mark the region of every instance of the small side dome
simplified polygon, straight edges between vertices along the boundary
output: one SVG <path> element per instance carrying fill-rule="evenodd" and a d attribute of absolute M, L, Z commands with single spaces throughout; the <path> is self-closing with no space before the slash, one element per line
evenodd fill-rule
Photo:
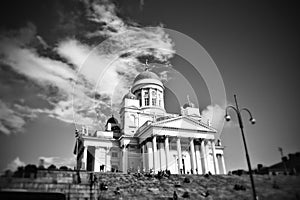
<path fill-rule="evenodd" d="M 118 124 L 118 122 L 116 118 L 114 118 L 113 114 L 112 117 L 108 119 L 107 124 L 106 122 L 106 126 L 108 123 L 113 124 Z"/>
<path fill-rule="evenodd" d="M 123 97 L 123 99 L 127 98 L 125 99 L 136 99 L 136 96 L 130 91 Z"/>

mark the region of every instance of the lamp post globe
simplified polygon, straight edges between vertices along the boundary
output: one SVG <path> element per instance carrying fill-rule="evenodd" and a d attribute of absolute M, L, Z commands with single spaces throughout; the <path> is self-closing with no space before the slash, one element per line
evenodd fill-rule
<path fill-rule="evenodd" d="M 231 119 L 230 115 L 227 115 L 226 113 L 225 117 L 226 121 L 230 121 Z"/>
<path fill-rule="evenodd" d="M 251 124 L 255 124 L 256 123 L 256 119 L 252 118 L 250 118 L 250 120 Z"/>

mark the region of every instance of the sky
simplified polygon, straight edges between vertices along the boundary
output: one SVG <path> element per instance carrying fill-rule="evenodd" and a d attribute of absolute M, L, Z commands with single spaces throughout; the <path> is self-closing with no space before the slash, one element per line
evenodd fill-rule
<path fill-rule="evenodd" d="M 213 124 L 223 123 L 224 107 L 234 102 L 233 95 L 237 94 L 239 106 L 249 108 L 258 122 L 254 125 L 249 124 L 247 113 L 243 113 L 246 138 L 252 166 L 259 164 L 270 165 L 280 161 L 278 147 L 282 147 L 285 155 L 300 151 L 298 127 L 299 111 L 298 105 L 300 99 L 298 86 L 300 82 L 298 75 L 300 45 L 299 32 L 299 8 L 294 1 L 199 1 L 155 0 L 105 1 L 71 0 L 61 1 L 55 0 L 37 1 L 7 1 L 0 9 L 0 161 L 0 170 L 11 169 L 30 163 L 37 164 L 40 158 L 44 159 L 46 164 L 54 163 L 58 166 L 74 166 L 73 148 L 75 143 L 74 130 L 84 124 L 91 130 L 102 130 L 104 124 L 111 114 L 118 116 L 120 100 L 128 90 L 135 76 L 144 69 L 145 59 L 157 64 L 149 68 L 163 78 L 166 87 L 165 106 L 169 113 L 180 113 L 180 106 L 187 101 L 187 94 L 203 114 L 209 117 L 212 112 L 216 113 Z M 168 30 L 173 30 L 188 36 L 203 47 L 202 51 L 207 53 L 206 59 L 212 59 L 221 75 L 225 87 L 227 104 L 220 100 L 218 105 L 212 102 L 208 83 L 187 59 L 177 54 L 180 47 L 176 39 Z M 243 144 L 235 113 L 231 111 L 232 121 L 225 124 L 219 135 L 225 148 L 225 161 L 228 170 L 243 169 L 247 168 Z M 196 56 L 201 52 L 185 52 Z"/>

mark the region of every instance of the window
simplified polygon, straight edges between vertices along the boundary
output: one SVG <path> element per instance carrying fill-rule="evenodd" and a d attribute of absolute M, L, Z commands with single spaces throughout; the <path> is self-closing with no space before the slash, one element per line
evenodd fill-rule
<path fill-rule="evenodd" d="M 156 92 L 156 90 L 152 90 L 151 94 L 152 100 L 151 104 L 153 105 L 151 106 L 156 106 L 157 90 Z"/>
<path fill-rule="evenodd" d="M 149 91 L 147 89 L 144 93 L 144 97 L 147 98 L 149 98 Z"/>
<path fill-rule="evenodd" d="M 155 98 L 156 98 L 156 91 L 154 91 L 156 90 L 152 91 L 152 97 Z"/>
<path fill-rule="evenodd" d="M 145 106 L 149 106 L 149 98 L 145 98 Z"/>
<path fill-rule="evenodd" d="M 139 100 L 139 104 L 141 107 L 142 103 L 141 94 L 139 91 L 137 94 L 137 99 Z"/>
<path fill-rule="evenodd" d="M 145 106 L 149 106 L 149 90 L 146 90 L 144 93 L 144 102 Z"/>
<path fill-rule="evenodd" d="M 152 98 L 152 105 L 155 106 L 156 106 L 156 98 Z"/>
<path fill-rule="evenodd" d="M 116 158 L 117 156 L 118 158 L 118 153 L 116 152 L 112 152 L 112 157 Z"/>
<path fill-rule="evenodd" d="M 158 95 L 158 106 L 161 106 L 161 96 L 159 92 Z"/>

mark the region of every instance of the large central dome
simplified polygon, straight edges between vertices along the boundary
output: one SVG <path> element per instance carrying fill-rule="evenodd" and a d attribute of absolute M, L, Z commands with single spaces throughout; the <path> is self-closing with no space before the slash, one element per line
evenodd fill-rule
<path fill-rule="evenodd" d="M 157 85 L 161 87 L 164 87 L 163 84 L 160 79 L 158 75 L 153 72 L 152 72 L 147 69 L 144 71 L 137 75 L 135 79 L 134 80 L 132 87 L 132 91 L 133 93 L 138 89 L 145 86 L 150 84 L 151 85 Z"/>
<path fill-rule="evenodd" d="M 141 73 L 137 76 L 136 77 L 134 80 L 134 84 L 135 83 L 140 80 L 145 79 L 153 79 L 161 81 L 159 77 L 154 73 L 149 71 L 145 71 Z"/>

